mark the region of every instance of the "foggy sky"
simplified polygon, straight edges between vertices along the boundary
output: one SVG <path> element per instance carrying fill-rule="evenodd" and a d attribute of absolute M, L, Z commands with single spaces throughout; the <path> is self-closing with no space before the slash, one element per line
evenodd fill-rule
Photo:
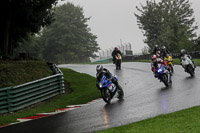
<path fill-rule="evenodd" d="M 131 43 L 132 45 L 132 49 L 134 54 L 139 53 L 141 53 L 141 49 L 145 46 L 146 46 L 143 41 L 145 38 L 142 34 L 141 30 L 138 27 L 136 18 L 134 14 L 134 13 L 138 14 L 139 13 L 136 9 L 136 5 L 140 7 L 140 2 L 142 5 L 146 5 L 146 0 L 62 0 L 64 1 L 59 1 L 59 4 L 70 2 L 83 8 L 85 17 L 91 17 L 91 18 L 88 22 L 89 27 L 91 28 L 91 32 L 95 35 L 97 35 L 97 42 L 102 50 L 108 49 L 116 46 L 121 45 L 121 40 L 123 44 L 124 43 Z M 199 26 L 200 22 L 200 7 L 199 9 L 200 1 L 198 0 L 190 0 L 191 6 L 194 10 L 195 21 Z M 198 36 L 200 33 L 200 29 L 197 30 Z M 156 0 L 156 2 L 158 1 L 160 0 Z"/>

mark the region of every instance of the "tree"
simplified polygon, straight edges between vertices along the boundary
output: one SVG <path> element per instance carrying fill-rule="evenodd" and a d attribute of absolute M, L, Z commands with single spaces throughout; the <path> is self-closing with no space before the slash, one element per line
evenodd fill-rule
<path fill-rule="evenodd" d="M 42 54 L 44 59 L 49 62 L 62 63 L 80 62 L 89 61 L 89 57 L 93 57 L 97 56 L 93 53 L 98 51 L 99 49 L 96 39 L 97 37 L 90 32 L 90 29 L 86 23 L 91 18 L 86 18 L 83 14 L 83 10 L 80 6 L 75 6 L 71 3 L 68 3 L 61 6 L 55 8 L 55 21 L 44 30 L 41 37 L 41 42 L 42 40 L 41 46 L 42 46 L 44 50 Z"/>
<path fill-rule="evenodd" d="M 42 48 L 40 44 L 41 42 L 40 36 L 42 36 L 38 33 L 39 34 L 29 34 L 27 38 L 23 40 L 19 43 L 18 44 L 18 48 L 17 46 L 14 50 L 14 56 L 15 58 L 19 56 L 20 54 L 21 53 L 25 53 L 30 55 L 28 56 L 36 59 L 42 59 L 42 55 L 43 47 Z"/>
<path fill-rule="evenodd" d="M 146 36 L 146 38 L 145 43 L 152 49 L 155 44 L 159 45 L 160 46 L 164 45 L 172 52 L 177 52 L 181 49 L 184 48 L 188 50 L 190 50 L 190 49 L 192 45 L 192 40 L 196 37 L 196 33 L 194 31 L 198 28 L 196 25 L 194 26 L 195 19 L 193 16 L 193 9 L 190 7 L 189 0 L 161 0 L 161 2 L 157 3 L 154 1 L 149 1 L 147 0 L 146 5 L 146 6 L 141 5 L 141 8 L 137 7 L 136 6 L 137 9 L 140 13 L 140 15 L 136 14 L 137 20 L 139 28 L 143 31 L 144 36 Z"/>
<path fill-rule="evenodd" d="M 20 1 L 12 0 L 3 0 L 1 3 L 2 6 L 1 9 L 2 16 L 0 24 L 1 25 L 0 38 L 0 45 L 1 43 L 0 50 L 0 55 L 7 56 L 11 56 L 13 53 L 13 49 L 18 46 L 17 45 L 18 43 L 24 39 L 26 39 L 29 33 L 34 33 L 38 32 L 41 28 L 49 24 L 52 20 L 52 14 L 53 14 L 52 10 L 49 10 L 53 7 L 52 6 L 56 4 L 57 0 L 18 0 Z"/>

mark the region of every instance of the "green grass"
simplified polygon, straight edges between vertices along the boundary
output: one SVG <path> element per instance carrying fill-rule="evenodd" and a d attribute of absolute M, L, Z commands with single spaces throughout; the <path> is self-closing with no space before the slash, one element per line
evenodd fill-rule
<path fill-rule="evenodd" d="M 141 121 L 127 125 L 113 128 L 106 130 L 100 131 L 97 133 L 199 133 L 200 131 L 200 106 L 199 106 L 179 111 L 174 113 L 162 115 L 160 115 L 156 117 Z"/>
<path fill-rule="evenodd" d="M 16 122 L 17 117 L 18 118 L 32 116 L 36 115 L 38 113 L 51 112 L 55 110 L 55 109 L 64 108 L 68 105 L 81 104 L 83 104 L 95 99 L 100 98 L 100 92 L 97 90 L 96 85 L 96 80 L 95 78 L 91 76 L 86 74 L 82 74 L 69 69 L 61 69 L 64 75 L 64 79 L 68 82 L 72 91 L 72 92 L 68 94 L 64 94 L 56 97 L 52 99 L 47 102 L 43 103 L 40 105 L 30 109 L 26 109 L 20 112 L 15 113 L 13 114 L 9 114 L 5 116 L 0 116 L 0 125 L 3 125 L 9 123 Z"/>
<path fill-rule="evenodd" d="M 173 60 L 173 64 L 178 65 L 180 65 L 180 59 L 176 58 L 174 59 Z M 200 59 L 193 59 L 194 62 L 196 66 L 200 66 Z"/>
<path fill-rule="evenodd" d="M 200 59 L 193 59 L 196 66 L 200 66 Z"/>
<path fill-rule="evenodd" d="M 41 61 L 13 61 L 9 62 L 10 61 L 6 62 L 0 62 L 0 88 L 2 88 L 6 87 L 19 85 L 24 83 L 32 81 L 46 77 L 52 75 L 52 72 L 46 63 L 47 62 Z"/>

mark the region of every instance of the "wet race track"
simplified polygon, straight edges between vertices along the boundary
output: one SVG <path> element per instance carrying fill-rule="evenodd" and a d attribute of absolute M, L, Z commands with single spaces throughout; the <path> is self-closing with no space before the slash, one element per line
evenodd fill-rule
<path fill-rule="evenodd" d="M 165 87 L 165 85 L 153 76 L 153 74 L 151 71 L 150 63 L 122 63 L 122 70 L 116 70 L 114 64 L 104 64 L 103 66 L 110 70 L 111 73 L 118 76 L 119 82 L 123 89 L 125 94 L 123 102 L 116 99 L 112 99 L 111 104 L 107 104 L 102 100 L 100 100 L 95 103 L 70 111 L 30 121 L 12 125 L 6 127 L 0 128 L 0 133 L 45 133 L 72 133 L 87 132 L 91 132 L 104 129 L 127 124 L 159 115 L 176 111 L 198 105 L 200 105 L 200 67 L 196 68 L 194 77 L 190 77 L 188 73 L 184 72 L 183 68 L 179 65 L 174 65 L 174 73 L 172 77 L 172 82 L 173 82 L 171 87 Z M 65 68 L 69 68 L 82 73 L 86 73 L 95 76 L 96 70 L 96 65 L 61 65 L 58 67 Z M 93 89 L 97 89 L 95 85 Z"/>

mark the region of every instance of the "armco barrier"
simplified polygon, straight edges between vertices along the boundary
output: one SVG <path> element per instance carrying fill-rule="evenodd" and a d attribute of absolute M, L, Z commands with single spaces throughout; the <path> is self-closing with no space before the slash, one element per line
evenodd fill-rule
<path fill-rule="evenodd" d="M 0 114 L 16 111 L 34 104 L 50 98 L 57 95 L 65 92 L 64 89 L 64 80 L 62 72 L 59 70 L 56 65 L 54 65 L 58 70 L 59 72 L 60 73 L 51 76 L 30 82 L 20 85 L 12 87 L 2 88 L 0 88 Z"/>

